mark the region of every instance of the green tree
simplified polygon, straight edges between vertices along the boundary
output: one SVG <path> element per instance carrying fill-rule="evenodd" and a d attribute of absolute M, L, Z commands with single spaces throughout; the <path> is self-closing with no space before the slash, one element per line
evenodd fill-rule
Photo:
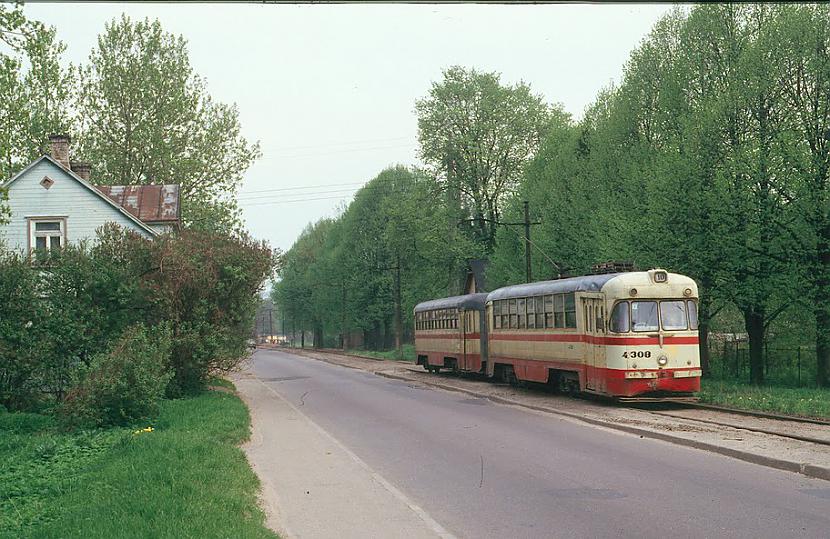
<path fill-rule="evenodd" d="M 60 66 L 60 59 L 66 46 L 56 39 L 55 29 L 26 18 L 18 6 L 8 9 L 4 4 L 0 9 L 0 42 L 7 44 L 7 52 L 0 51 L 0 182 L 8 178 L 41 154 L 48 134 L 58 132 L 68 132 L 71 128 L 71 110 L 69 104 L 71 81 L 71 71 Z M 0 220 L 3 213 L 0 205 Z M 3 196 L 0 192 L 0 202 Z"/>
<path fill-rule="evenodd" d="M 488 252 L 493 249 L 496 226 L 493 222 L 499 219 L 504 198 L 517 184 L 527 161 L 534 155 L 551 121 L 568 122 L 568 116 L 558 107 L 550 107 L 523 82 L 513 85 L 502 84 L 498 73 L 490 73 L 454 66 L 444 71 L 442 82 L 433 83 L 428 96 L 416 102 L 415 109 L 418 116 L 420 155 L 442 181 L 450 207 L 457 208 L 460 217 L 486 217 L 492 221 L 488 224 L 482 221 L 478 233 Z"/>
<path fill-rule="evenodd" d="M 182 219 L 186 225 L 209 230 L 229 231 L 240 228 L 239 211 L 234 198 L 246 170 L 260 156 L 259 143 L 250 144 L 242 135 L 236 106 L 214 102 L 207 93 L 205 81 L 193 72 L 184 38 L 165 32 L 158 21 L 147 20 L 135 22 L 125 16 L 108 23 L 86 65 L 80 72 L 80 88 L 77 103 L 81 124 L 80 151 L 95 166 L 96 182 L 107 184 L 175 183 L 181 185 Z"/>

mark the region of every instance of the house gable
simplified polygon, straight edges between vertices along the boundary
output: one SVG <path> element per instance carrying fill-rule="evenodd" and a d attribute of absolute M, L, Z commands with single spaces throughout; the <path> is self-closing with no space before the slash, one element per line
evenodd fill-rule
<path fill-rule="evenodd" d="M 79 177 L 56 162 L 50 156 L 43 156 L 30 165 L 6 184 L 8 191 L 7 204 L 11 211 L 10 222 L 0 226 L 0 237 L 8 248 L 15 250 L 27 250 L 29 246 L 29 219 L 43 217 L 60 218 L 65 220 L 66 240 L 71 243 L 95 238 L 96 230 L 108 222 L 112 222 L 126 229 L 134 231 L 146 238 L 153 238 L 157 233 Z"/>

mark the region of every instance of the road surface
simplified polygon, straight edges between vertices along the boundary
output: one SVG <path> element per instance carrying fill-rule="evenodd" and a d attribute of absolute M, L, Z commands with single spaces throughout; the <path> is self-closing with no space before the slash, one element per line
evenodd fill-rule
<path fill-rule="evenodd" d="M 254 356 L 251 371 L 258 379 L 352 453 L 384 481 L 422 509 L 428 519 L 455 536 L 473 538 L 500 537 L 827 537 L 830 532 L 830 483 L 658 441 L 646 439 L 449 392 L 430 389 L 278 351 L 260 350 Z"/>

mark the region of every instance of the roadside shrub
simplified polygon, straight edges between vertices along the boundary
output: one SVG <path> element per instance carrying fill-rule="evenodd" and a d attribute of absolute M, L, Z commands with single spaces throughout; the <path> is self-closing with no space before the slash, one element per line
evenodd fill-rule
<path fill-rule="evenodd" d="M 39 280 L 38 274 L 25 258 L 15 253 L 5 252 L 0 249 L 0 405 L 11 410 L 20 410 L 30 408 L 40 396 L 40 388 L 41 360 L 44 342 L 43 325 L 44 310 L 38 287 Z"/>
<path fill-rule="evenodd" d="M 176 235 L 155 240 L 152 245 L 154 269 L 145 275 L 144 282 L 152 298 L 154 319 L 170 321 L 173 341 L 171 366 L 175 374 L 171 387 L 172 394 L 192 393 L 203 389 L 212 373 L 229 371 L 236 367 L 247 354 L 246 342 L 252 329 L 261 286 L 272 270 L 272 252 L 264 245 L 246 237 L 231 237 L 216 233 L 188 230 Z"/>
<path fill-rule="evenodd" d="M 155 416 L 158 412 L 160 402 L 173 375 L 169 368 L 169 361 L 171 346 L 170 330 L 163 325 L 148 329 L 140 324 L 126 329 L 108 352 L 95 355 L 88 368 L 81 374 L 77 383 L 68 393 L 60 409 L 65 424 L 69 426 L 84 425 L 124 425 L 136 420 Z"/>

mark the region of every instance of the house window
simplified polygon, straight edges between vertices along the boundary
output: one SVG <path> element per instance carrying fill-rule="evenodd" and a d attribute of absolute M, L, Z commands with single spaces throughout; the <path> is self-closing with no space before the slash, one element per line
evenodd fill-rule
<path fill-rule="evenodd" d="M 30 247 L 32 251 L 48 252 L 62 248 L 66 245 L 66 220 L 62 218 L 29 219 L 30 241 Z"/>

